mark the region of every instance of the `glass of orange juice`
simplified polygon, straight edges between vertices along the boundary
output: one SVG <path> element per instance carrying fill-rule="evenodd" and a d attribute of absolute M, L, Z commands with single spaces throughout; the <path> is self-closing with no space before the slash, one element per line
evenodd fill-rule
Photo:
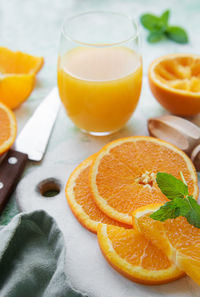
<path fill-rule="evenodd" d="M 142 81 L 142 60 L 140 54 L 139 34 L 137 23 L 130 18 L 122 14 L 109 12 L 88 12 L 66 19 L 62 27 L 61 33 L 58 63 L 58 84 L 59 94 L 69 117 L 75 125 L 82 130 L 94 135 L 106 135 L 114 132 L 123 127 L 130 118 L 136 107 L 140 96 Z"/>

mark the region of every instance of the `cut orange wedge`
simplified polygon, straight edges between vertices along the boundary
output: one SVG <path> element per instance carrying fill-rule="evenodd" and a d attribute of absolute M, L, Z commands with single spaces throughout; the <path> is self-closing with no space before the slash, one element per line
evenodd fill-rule
<path fill-rule="evenodd" d="M 192 115 L 196 114 L 200 112 L 200 55 L 188 54 L 169 54 L 171 55 L 163 56 L 153 61 L 149 68 L 148 76 L 151 90 L 155 97 L 161 105 L 169 111 L 175 114 L 182 115 Z"/>
<path fill-rule="evenodd" d="M 174 146 L 166 142 L 155 138 L 144 136 L 138 136 L 119 139 L 110 143 L 105 146 L 96 154 L 90 170 L 90 185 L 93 196 L 100 209 L 106 214 L 112 218 L 121 222 L 132 225 L 132 212 L 139 207 L 153 203 L 165 203 L 167 199 L 160 190 L 156 182 L 156 176 L 157 172 L 165 172 L 173 175 L 179 179 L 181 170 L 188 184 L 190 194 L 197 198 L 198 194 L 197 176 L 196 171 L 190 159 L 180 150 Z"/>
<path fill-rule="evenodd" d="M 12 109 L 17 107 L 28 98 L 34 87 L 35 83 L 35 76 L 42 66 L 45 60 L 41 57 L 37 57 L 27 54 L 20 52 L 14 52 L 4 47 L 0 47 L 0 74 L 1 72 L 0 81 L 0 102 L 2 102 Z"/>
<path fill-rule="evenodd" d="M 161 205 L 154 204 L 145 206 L 134 211 L 133 216 L 133 224 L 135 229 L 140 232 L 156 246 L 163 251 L 170 261 L 172 261 L 180 270 L 184 271 L 195 281 L 200 285 L 200 229 L 190 225 L 184 217 L 179 217 L 175 219 L 169 219 L 164 222 L 157 221 L 150 218 L 150 214 L 157 210 Z"/>
<path fill-rule="evenodd" d="M 12 145 L 13 144 L 16 137 L 17 129 L 17 125 L 15 116 L 13 112 L 7 107 L 4 104 L 0 103 L 0 155 L 7 151 Z"/>
<path fill-rule="evenodd" d="M 112 219 L 105 214 L 99 209 L 94 200 L 89 186 L 89 173 L 90 167 L 94 158 L 94 154 L 81 163 L 72 173 L 67 183 L 66 188 L 66 195 L 68 203 L 73 213 L 81 224 L 87 229 L 92 232 L 97 233 L 97 227 L 99 222 L 119 226 L 123 226 L 130 229 L 130 226 L 119 222 Z"/>
<path fill-rule="evenodd" d="M 141 234 L 132 229 L 125 229 L 120 227 L 103 224 L 98 224 L 98 240 L 102 253 L 113 268 L 126 277 L 136 282 L 151 285 L 155 285 L 169 282 L 179 278 L 185 275 L 175 265 L 171 263 L 162 251 L 158 249 L 147 239 Z"/>

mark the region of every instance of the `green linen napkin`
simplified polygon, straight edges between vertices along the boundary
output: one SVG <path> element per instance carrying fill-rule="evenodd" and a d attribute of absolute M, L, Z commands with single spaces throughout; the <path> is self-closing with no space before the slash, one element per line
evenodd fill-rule
<path fill-rule="evenodd" d="M 0 297 L 79 297 L 84 296 L 72 289 L 69 285 L 64 271 L 65 259 L 65 246 L 63 236 L 53 218 L 43 211 L 37 211 L 29 213 L 23 213 L 18 215 L 6 226 L 0 227 Z"/>

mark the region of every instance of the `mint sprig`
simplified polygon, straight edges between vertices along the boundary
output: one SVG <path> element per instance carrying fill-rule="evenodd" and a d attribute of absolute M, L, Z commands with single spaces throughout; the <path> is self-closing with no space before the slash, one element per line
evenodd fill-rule
<path fill-rule="evenodd" d="M 160 15 L 162 16 L 157 16 L 153 14 L 143 14 L 140 18 L 140 20 L 143 26 L 148 30 L 149 30 L 149 34 L 147 38 L 148 42 L 153 43 L 160 41 L 162 39 L 167 38 L 176 42 L 184 44 L 184 43 L 188 43 L 188 36 L 186 32 L 183 28 L 176 26 L 170 26 L 169 23 L 170 12 L 171 11 L 167 10 Z"/>
<path fill-rule="evenodd" d="M 170 201 L 167 202 L 156 211 L 152 214 L 150 216 L 153 220 L 164 221 L 168 219 L 174 219 L 180 216 L 185 217 L 190 224 L 200 229 L 200 206 L 197 202 L 192 195 L 189 195 L 188 187 L 186 183 L 182 173 L 181 174 L 182 181 L 176 178 L 170 174 L 159 172 L 156 177 L 156 181 L 161 191 Z"/>

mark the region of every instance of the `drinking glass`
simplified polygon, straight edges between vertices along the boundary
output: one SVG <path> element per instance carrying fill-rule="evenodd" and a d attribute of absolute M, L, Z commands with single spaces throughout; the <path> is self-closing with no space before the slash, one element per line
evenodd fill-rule
<path fill-rule="evenodd" d="M 82 130 L 94 135 L 106 135 L 116 131 L 123 127 L 130 118 L 138 103 L 141 90 L 142 80 L 142 61 L 140 53 L 140 41 L 137 23 L 128 16 L 118 13 L 100 11 L 83 13 L 66 19 L 63 24 L 61 32 L 58 61 L 58 83 L 59 95 L 69 117 L 74 124 Z"/>

